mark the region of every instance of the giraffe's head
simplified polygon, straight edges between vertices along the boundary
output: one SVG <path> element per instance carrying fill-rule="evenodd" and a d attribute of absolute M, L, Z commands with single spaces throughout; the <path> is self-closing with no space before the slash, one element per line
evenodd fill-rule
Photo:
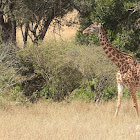
<path fill-rule="evenodd" d="M 98 34 L 100 30 L 101 26 L 101 25 L 96 22 L 93 24 L 92 24 L 83 31 L 84 36 L 85 35 L 88 34 L 97 33 Z"/>

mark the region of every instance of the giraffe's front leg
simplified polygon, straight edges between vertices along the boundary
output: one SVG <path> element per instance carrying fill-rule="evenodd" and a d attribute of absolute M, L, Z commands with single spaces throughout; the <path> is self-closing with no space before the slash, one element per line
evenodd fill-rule
<path fill-rule="evenodd" d="M 118 83 L 118 97 L 117 106 L 115 114 L 116 117 L 118 114 L 119 109 L 121 105 L 121 101 L 123 93 L 123 90 L 124 88 L 122 84 Z"/>
<path fill-rule="evenodd" d="M 118 114 L 119 109 L 121 105 L 121 101 L 123 93 L 124 85 L 123 87 L 121 75 L 119 71 L 116 76 L 118 85 L 118 97 L 117 108 L 116 109 L 115 116 L 119 115 Z"/>

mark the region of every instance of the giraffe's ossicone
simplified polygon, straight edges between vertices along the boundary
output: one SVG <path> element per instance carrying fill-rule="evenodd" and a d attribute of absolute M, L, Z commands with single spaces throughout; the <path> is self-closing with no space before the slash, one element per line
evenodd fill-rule
<path fill-rule="evenodd" d="M 131 95 L 133 100 L 134 106 L 136 109 L 137 116 L 139 116 L 138 110 L 138 106 L 136 96 L 136 90 L 140 90 L 140 64 L 134 60 L 132 56 L 123 52 L 112 46 L 112 45 L 109 41 L 105 33 L 102 25 L 95 22 L 96 23 L 92 24 L 87 28 L 83 31 L 83 34 L 90 34 L 94 33 L 98 34 L 99 40 L 102 47 L 105 53 L 108 57 L 119 69 L 119 71 L 116 76 L 117 80 L 118 88 L 118 102 L 116 111 L 115 116 L 117 115 L 121 104 L 121 99 L 123 94 L 123 90 L 125 86 L 129 91 Z"/>

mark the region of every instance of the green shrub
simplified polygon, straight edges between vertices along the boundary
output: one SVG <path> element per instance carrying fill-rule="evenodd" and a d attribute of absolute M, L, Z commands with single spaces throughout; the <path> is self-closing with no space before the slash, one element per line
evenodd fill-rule
<path fill-rule="evenodd" d="M 72 93 L 72 95 L 71 95 L 73 99 L 80 99 L 84 100 L 89 101 L 91 100 L 90 91 L 90 90 L 88 87 L 87 89 L 79 88 L 80 89 L 75 89 Z"/>
<path fill-rule="evenodd" d="M 105 91 L 104 98 L 105 101 L 113 100 L 111 99 L 116 99 L 117 97 L 117 88 L 115 87 L 111 87 L 109 89 L 108 87 Z"/>
<path fill-rule="evenodd" d="M 66 55 L 66 54 L 68 51 L 69 47 L 70 47 L 74 44 L 66 42 L 60 42 L 48 41 L 44 43 L 42 43 L 38 46 L 33 46 L 26 50 L 25 54 L 22 55 L 26 55 L 23 57 L 28 57 L 29 61 L 32 62 L 34 70 L 34 74 L 35 73 L 42 76 L 45 82 L 43 82 L 42 88 L 40 91 L 40 94 L 45 96 L 47 98 L 51 98 L 55 101 L 60 101 L 64 99 L 66 95 L 67 96 L 68 96 L 70 92 L 71 92 L 78 87 L 79 87 L 83 76 L 79 70 L 75 67 L 74 66 L 72 61 L 69 61 L 69 59 Z M 45 90 L 43 87 L 46 87 Z"/>
<path fill-rule="evenodd" d="M 96 101 L 105 100 L 109 100 L 114 99 L 115 95 L 114 96 L 115 91 L 114 86 L 116 85 L 116 81 L 115 74 L 117 71 L 116 67 L 108 59 L 105 55 L 101 47 L 90 45 L 87 46 L 74 44 L 73 42 L 67 42 L 59 41 L 53 42 L 52 40 L 42 43 L 37 46 L 30 46 L 23 51 L 19 53 L 18 61 L 19 63 L 14 68 L 11 64 L 10 66 L 5 63 L 9 61 L 9 59 L 6 59 L 2 62 L 0 64 L 2 72 L 0 75 L 1 79 L 0 83 L 2 87 L 4 84 L 4 88 L 1 94 L 6 99 L 3 95 L 6 95 L 8 100 L 17 102 L 24 105 L 30 102 L 37 102 L 39 98 L 51 99 L 54 101 L 61 101 L 69 97 L 73 99 L 84 99 L 88 101 L 92 100 Z M 8 69 L 8 72 L 5 70 Z"/>
<path fill-rule="evenodd" d="M 112 100 L 116 100 L 118 96 L 118 91 L 117 87 L 109 87 L 111 88 L 107 88 L 105 92 L 103 100 L 104 99 L 106 101 Z M 123 93 L 123 98 L 130 98 L 130 94 L 126 88 L 124 88 Z"/>
<path fill-rule="evenodd" d="M 20 68 L 18 68 L 19 58 L 17 54 L 16 56 L 17 48 L 18 47 L 11 45 L 13 44 L 0 44 L 0 93 L 2 96 L 6 96 L 4 95 L 7 94 L 7 90 L 11 88 L 15 85 L 19 83 L 20 83 L 21 79 L 22 79 L 21 75 L 18 74 L 18 72 Z"/>
<path fill-rule="evenodd" d="M 35 89 L 35 85 L 39 82 L 40 88 L 40 89 L 33 92 L 38 92 L 38 93 L 40 97 L 44 96 L 46 98 L 50 98 L 54 100 L 55 101 L 60 101 L 64 99 L 65 99 L 65 97 L 70 95 L 73 90 L 77 89 L 77 90 L 81 87 L 81 83 L 86 80 L 89 84 L 93 85 L 94 84 L 90 84 L 97 79 L 96 82 L 95 86 L 96 90 L 94 90 L 95 94 L 99 89 L 102 94 L 103 92 L 100 88 L 105 89 L 109 86 L 114 84 L 115 73 L 114 75 L 110 74 L 116 72 L 116 67 L 112 66 L 112 64 L 104 55 L 102 48 L 98 48 L 94 46 L 82 46 L 77 45 L 72 42 L 66 42 L 58 41 L 54 42 L 52 41 L 49 41 L 42 43 L 37 46 L 32 46 L 28 47 L 24 53 L 23 51 L 23 58 L 26 58 L 32 65 L 34 70 L 33 71 L 36 75 L 40 75 L 40 79 L 41 77 L 45 80 L 43 81 L 34 80 L 34 85 L 32 85 L 33 89 Z M 30 82 L 27 82 L 27 87 L 29 87 L 28 84 Z M 97 85 L 102 85 L 102 88 L 101 86 Z M 28 93 L 30 92 L 29 90 Z"/>

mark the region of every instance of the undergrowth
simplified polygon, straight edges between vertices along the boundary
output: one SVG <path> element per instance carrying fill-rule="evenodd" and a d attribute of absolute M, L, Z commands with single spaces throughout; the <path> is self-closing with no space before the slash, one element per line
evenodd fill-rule
<path fill-rule="evenodd" d="M 116 80 L 115 76 L 117 71 L 116 67 L 108 59 L 104 54 L 102 48 L 97 46 L 91 45 L 87 46 L 83 45 L 78 45 L 73 42 L 65 41 L 57 41 L 49 40 L 42 43 L 35 45 L 29 46 L 23 50 L 18 51 L 12 50 L 12 55 L 11 59 L 8 59 L 9 55 L 9 47 L 5 50 L 2 46 L 0 52 L 4 54 L 4 58 L 0 55 L 0 66 L 3 70 L 0 74 L 1 79 L 0 83 L 1 87 L 0 90 L 1 90 L 0 94 L 3 98 L 11 101 L 15 101 L 19 104 L 23 105 L 36 102 L 40 99 L 46 100 L 50 99 L 54 101 L 70 100 L 79 99 L 90 101 L 98 102 L 102 101 L 115 100 L 117 97 L 117 93 Z M 128 90 L 124 90 L 124 98 L 129 98 Z M 8 69 L 8 72 L 5 70 Z"/>

